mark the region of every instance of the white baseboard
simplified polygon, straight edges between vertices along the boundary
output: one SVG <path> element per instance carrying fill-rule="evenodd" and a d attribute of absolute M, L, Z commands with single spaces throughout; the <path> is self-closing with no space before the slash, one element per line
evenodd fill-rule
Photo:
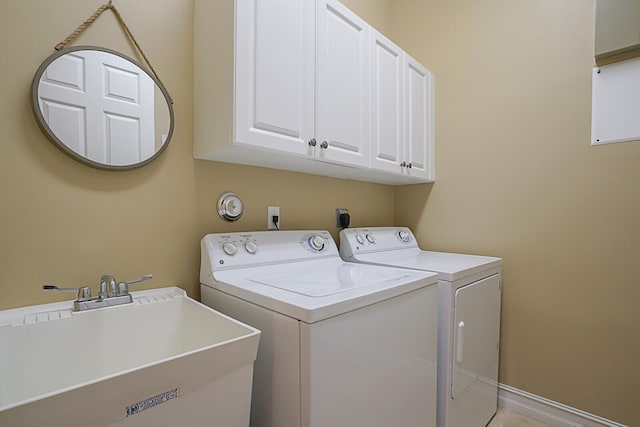
<path fill-rule="evenodd" d="M 504 408 L 549 425 L 553 427 L 626 427 L 626 426 L 568 406 L 515 388 L 504 384 L 499 384 L 498 401 L 498 406 Z"/>

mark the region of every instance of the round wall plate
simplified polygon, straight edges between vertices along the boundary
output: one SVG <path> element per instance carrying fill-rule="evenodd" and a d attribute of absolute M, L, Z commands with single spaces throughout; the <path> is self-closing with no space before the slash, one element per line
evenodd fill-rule
<path fill-rule="evenodd" d="M 223 219 L 227 221 L 234 221 L 238 220 L 242 216 L 243 210 L 243 202 L 237 194 L 230 192 L 222 194 L 218 200 L 217 207 L 218 215 Z"/>

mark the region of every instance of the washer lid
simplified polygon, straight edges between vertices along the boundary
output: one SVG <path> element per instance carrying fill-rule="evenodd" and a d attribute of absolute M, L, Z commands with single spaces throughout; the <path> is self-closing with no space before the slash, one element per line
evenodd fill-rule
<path fill-rule="evenodd" d="M 353 259 L 358 262 L 422 270 L 435 272 L 439 274 L 441 280 L 452 282 L 477 273 L 490 269 L 500 267 L 503 259 L 492 257 L 429 251 L 425 251 L 415 248 L 409 249 L 395 250 L 363 254 L 357 254 L 353 256 Z"/>
<path fill-rule="evenodd" d="M 312 297 L 321 297 L 351 290 L 361 287 L 404 281 L 413 279 L 410 272 L 391 268 L 379 269 L 365 268 L 361 265 L 342 263 L 336 269 L 308 270 L 293 272 L 287 270 L 257 277 L 248 277 L 250 281 Z"/>
<path fill-rule="evenodd" d="M 437 274 L 428 272 L 388 267 L 347 263 L 337 258 L 322 259 L 249 268 L 228 270 L 213 273 L 214 281 L 210 284 L 205 284 L 242 299 L 308 323 L 312 323 L 338 315 L 437 283 Z"/>

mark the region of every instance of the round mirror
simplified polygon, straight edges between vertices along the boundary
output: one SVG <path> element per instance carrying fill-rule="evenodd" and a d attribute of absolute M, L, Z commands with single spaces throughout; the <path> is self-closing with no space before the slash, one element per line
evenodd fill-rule
<path fill-rule="evenodd" d="M 159 156 L 169 143 L 173 132 L 173 110 L 170 98 L 161 83 L 135 61 L 117 52 L 105 48 L 90 46 L 81 46 L 63 49 L 47 58 L 37 70 L 32 85 L 32 105 L 37 120 L 42 130 L 55 145 L 73 158 L 95 168 L 111 170 L 128 170 L 145 165 Z"/>

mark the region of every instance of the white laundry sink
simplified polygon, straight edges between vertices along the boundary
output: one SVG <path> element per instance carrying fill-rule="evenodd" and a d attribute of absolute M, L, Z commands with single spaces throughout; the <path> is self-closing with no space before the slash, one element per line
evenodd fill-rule
<path fill-rule="evenodd" d="M 171 287 L 131 293 L 134 299 L 132 304 L 80 312 L 71 312 L 71 301 L 0 311 L 0 426 L 60 425 L 69 426 L 111 426 L 213 425 L 248 426 L 249 422 L 252 377 L 260 331 L 236 321 L 189 298 L 182 289 Z"/>

